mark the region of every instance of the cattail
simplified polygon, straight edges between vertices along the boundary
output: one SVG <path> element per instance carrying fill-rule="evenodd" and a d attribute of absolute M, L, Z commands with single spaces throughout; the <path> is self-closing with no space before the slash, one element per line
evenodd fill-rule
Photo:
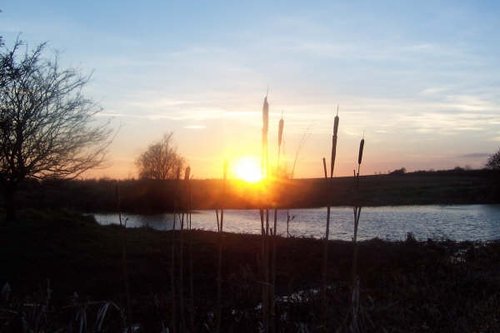
<path fill-rule="evenodd" d="M 267 146 L 267 136 L 269 129 L 269 105 L 267 100 L 267 96 L 266 96 L 264 101 L 262 113 L 263 121 L 263 127 L 262 132 L 263 138 L 263 144 L 266 144 Z"/>
<path fill-rule="evenodd" d="M 334 123 L 333 134 L 335 136 L 337 136 L 339 123 L 339 119 L 338 112 L 339 108 L 337 105 L 337 113 L 334 119 Z"/>
<path fill-rule="evenodd" d="M 263 108 L 263 132 L 266 133 L 268 132 L 269 114 L 269 105 L 267 100 L 267 96 L 266 96 L 264 101 Z"/>
<path fill-rule="evenodd" d="M 324 175 L 326 179 L 328 177 L 327 172 L 326 160 L 323 156 L 323 163 Z"/>
<path fill-rule="evenodd" d="M 268 163 L 268 142 L 269 120 L 269 105 L 267 99 L 267 94 L 264 100 L 262 116 L 263 116 L 262 140 L 262 171 L 266 176 L 267 178 L 268 171 L 267 173 Z"/>
<path fill-rule="evenodd" d="M 333 173 L 335 164 L 336 156 L 337 141 L 337 137 L 339 122 L 338 109 L 338 105 L 337 108 L 337 113 L 334 119 L 334 123 L 332 141 L 331 163 L 330 166 L 330 177 L 333 178 Z"/>
<path fill-rule="evenodd" d="M 271 271 L 270 300 L 270 308 L 271 316 L 273 321 L 271 324 L 274 329 L 274 321 L 276 305 L 275 298 L 276 269 L 276 245 L 277 223 L 277 219 L 278 211 L 276 207 L 274 210 L 274 219 L 273 230 L 271 231 L 272 239 L 272 248 L 271 255 L 272 255 L 270 267 Z M 279 121 L 278 136 L 278 151 L 277 174 L 278 175 L 280 166 L 280 162 L 281 148 L 283 136 L 284 122 L 283 115 Z"/>
<path fill-rule="evenodd" d="M 278 145 L 280 148 L 282 144 L 283 134 L 284 124 L 284 120 L 283 117 L 282 117 L 279 122 L 278 137 Z"/>
<path fill-rule="evenodd" d="M 359 315 L 358 313 L 360 307 L 356 305 L 359 304 L 359 279 L 357 274 L 358 256 L 358 250 L 357 239 L 358 229 L 361 211 L 361 207 L 358 196 L 359 194 L 359 183 L 360 167 L 362 162 L 364 146 L 364 135 L 360 142 L 359 148 L 358 159 L 358 170 L 354 172 L 355 177 L 356 181 L 356 195 L 355 204 L 353 208 L 354 218 L 354 227 L 353 238 L 352 240 L 354 245 L 353 250 L 353 259 L 351 276 L 352 280 L 352 321 L 351 326 L 355 328 L 355 332 L 359 330 L 358 321 Z"/>
<path fill-rule="evenodd" d="M 184 177 L 184 187 L 182 203 L 184 209 L 188 208 L 187 209 L 188 213 L 186 214 L 186 218 L 188 226 L 189 229 L 190 227 L 190 212 L 189 214 L 190 206 L 190 183 L 189 185 L 191 168 L 188 165 L 185 170 Z M 184 213 L 181 215 L 183 216 L 182 221 L 182 225 L 184 225 Z"/>
<path fill-rule="evenodd" d="M 221 204 L 220 213 L 220 224 L 218 223 L 219 238 L 218 241 L 219 245 L 218 250 L 218 258 L 217 281 L 217 295 L 216 332 L 221 332 L 222 314 L 222 260 L 223 238 L 223 229 L 224 209 Z M 223 166 L 223 179 L 222 198 L 225 199 L 225 189 L 227 177 L 228 163 L 225 159 Z M 217 216 L 218 220 L 218 211 L 216 209 Z"/>
<path fill-rule="evenodd" d="M 329 198 L 327 209 L 327 218 L 326 223 L 324 243 L 323 254 L 323 283 L 322 287 L 323 301 L 323 324 L 328 332 L 327 323 L 327 314 L 328 304 L 327 300 L 328 258 L 328 244 L 330 229 L 330 223 L 331 209 L 330 202 L 331 198 Z M 333 131 L 332 140 L 331 161 L 330 166 L 330 179 L 333 178 L 336 155 L 338 136 L 339 119 L 338 112 L 339 107 L 337 105 L 337 113 L 334 119 Z M 327 167 L 325 158 L 323 158 L 323 166 L 325 179 L 328 179 Z M 329 182 L 329 192 L 333 191 L 332 190 L 332 182 Z"/>
<path fill-rule="evenodd" d="M 269 290 L 269 253 L 267 235 L 268 237 L 269 223 L 269 209 L 261 209 L 260 213 L 261 215 L 261 223 L 263 235 L 262 236 L 262 262 L 264 283 L 262 287 L 263 305 L 263 312 L 262 310 L 263 317 L 264 331 L 267 332 L 269 331 Z M 268 176 L 268 168 L 269 164 L 268 149 L 269 111 L 269 105 L 267 99 L 267 93 L 264 100 L 262 116 L 263 121 L 262 136 L 262 171 L 267 179 Z M 265 225 L 263 224 L 265 219 Z"/>
<path fill-rule="evenodd" d="M 358 158 L 358 164 L 359 166 L 362 162 L 363 154 L 364 145 L 364 141 L 365 141 L 363 137 L 360 142 Z"/>

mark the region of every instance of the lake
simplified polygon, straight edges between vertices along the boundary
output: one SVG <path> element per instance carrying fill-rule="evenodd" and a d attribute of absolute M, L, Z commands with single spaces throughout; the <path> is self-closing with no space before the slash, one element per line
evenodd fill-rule
<path fill-rule="evenodd" d="M 448 239 L 460 241 L 467 240 L 493 240 L 500 239 L 500 205 L 452 205 L 448 206 L 429 205 L 425 206 L 402 206 L 366 207 L 362 209 L 358 234 L 358 239 L 363 240 L 377 237 L 386 240 L 405 240 L 407 233 L 412 233 L 418 240 L 435 239 Z M 323 238 L 326 220 L 326 208 L 316 208 L 312 209 L 293 209 L 288 211 L 291 218 L 289 225 L 289 234 L 293 236 Z M 260 234 L 260 216 L 258 210 L 224 210 L 224 232 Z M 331 212 L 330 239 L 351 240 L 353 231 L 353 209 L 349 207 L 334 207 Z M 122 220 L 126 221 L 127 227 L 147 227 L 159 230 L 171 230 L 174 224 L 174 214 L 143 215 L 122 214 Z M 192 228 L 196 229 L 217 231 L 217 226 L 215 210 L 202 210 L 191 213 Z M 118 214 L 94 214 L 97 222 L 103 225 L 119 224 Z M 287 210 L 278 210 L 278 234 L 285 236 L 286 230 Z M 176 228 L 179 228 L 179 217 L 176 217 Z M 272 226 L 273 213 L 270 212 L 270 222 Z"/>

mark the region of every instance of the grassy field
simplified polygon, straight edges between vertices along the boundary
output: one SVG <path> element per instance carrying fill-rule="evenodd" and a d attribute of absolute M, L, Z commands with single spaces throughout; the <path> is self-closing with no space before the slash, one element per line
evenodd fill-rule
<path fill-rule="evenodd" d="M 145 332 L 160 332 L 162 325 L 182 327 L 194 332 L 215 331 L 215 313 L 218 237 L 216 233 L 197 231 L 173 232 L 162 232 L 145 229 L 125 230 L 119 226 L 100 227 L 91 218 L 65 211 L 27 211 L 20 212 L 19 222 L 9 225 L 0 223 L 0 287 L 4 286 L 0 306 L 0 332 L 21 332 L 21 325 L 38 325 L 39 331 L 49 332 L 72 325 L 75 330 L 81 325 L 84 312 L 89 331 L 94 331 L 95 325 L 102 323 L 102 331 L 121 332 L 125 323 L 139 323 Z M 500 332 L 500 242 L 484 244 L 467 242 L 459 243 L 443 240 L 418 242 L 410 237 L 405 242 L 388 242 L 376 239 L 359 243 L 358 271 L 360 278 L 360 324 L 368 332 Z M 321 302 L 318 290 L 321 284 L 322 244 L 320 240 L 297 238 L 277 238 L 277 269 L 276 292 L 280 297 L 276 309 L 276 328 L 278 332 L 322 331 Z M 261 318 L 259 308 L 261 284 L 260 259 L 260 236 L 229 234 L 225 233 L 223 239 L 222 282 L 222 331 L 256 332 Z M 352 248 L 351 242 L 329 241 L 328 328 L 348 331 L 351 291 L 350 279 Z M 178 309 L 181 294 L 182 289 L 183 312 Z M 177 278 L 182 270 L 182 288 Z M 176 281 L 176 291 L 172 291 L 172 281 Z M 107 303 L 106 317 L 101 316 Z M 175 253 L 174 273 L 171 265 Z M 182 247 L 182 268 L 179 259 Z"/>

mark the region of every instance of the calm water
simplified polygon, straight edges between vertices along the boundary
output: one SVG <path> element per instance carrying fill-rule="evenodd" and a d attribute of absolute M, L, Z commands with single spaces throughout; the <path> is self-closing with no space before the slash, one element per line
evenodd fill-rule
<path fill-rule="evenodd" d="M 437 238 L 446 238 L 456 240 L 491 240 L 500 239 L 500 205 L 465 205 L 443 206 L 421 206 L 374 207 L 362 209 L 358 234 L 359 239 L 370 239 L 375 237 L 391 240 L 401 240 L 406 238 L 406 234 L 410 232 L 418 239 Z M 289 224 L 289 233 L 294 236 L 303 236 L 320 238 L 324 237 L 326 214 L 326 207 L 315 209 L 295 209 L 288 212 L 293 218 Z M 260 216 L 258 210 L 225 210 L 224 215 L 224 231 L 239 233 L 249 233 L 256 234 L 260 233 Z M 330 238 L 346 240 L 351 240 L 353 229 L 353 209 L 348 207 L 332 208 L 330 232 Z M 172 214 L 150 215 L 133 215 L 123 214 L 122 219 L 127 221 L 127 227 L 148 227 L 159 230 L 172 230 L 174 218 Z M 192 227 L 196 229 L 211 230 L 217 230 L 216 214 L 214 210 L 204 211 L 192 213 Z M 96 219 L 101 225 L 119 224 L 118 214 L 95 214 Z M 278 214 L 278 234 L 286 236 L 286 211 L 282 210 Z M 274 220 L 271 212 L 270 221 Z M 179 222 L 177 217 L 177 227 Z"/>

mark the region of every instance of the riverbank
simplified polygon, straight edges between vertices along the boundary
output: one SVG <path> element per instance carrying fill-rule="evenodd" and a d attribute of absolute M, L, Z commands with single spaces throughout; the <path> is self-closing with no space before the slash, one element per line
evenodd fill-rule
<path fill-rule="evenodd" d="M 194 331 L 213 330 L 215 324 L 218 235 L 213 232 L 192 231 L 183 233 L 181 246 L 181 232 L 163 232 L 146 229 L 126 230 L 116 226 L 101 227 L 90 218 L 62 211 L 29 211 L 21 213 L 19 223 L 0 226 L 0 288 L 8 282 L 11 293 L 2 294 L 0 325 L 15 325 L 17 316 L 35 312 L 35 307 L 26 308 L 26 304 L 44 304 L 37 311 L 45 312 L 47 332 L 68 324 L 85 305 L 89 325 L 96 321 L 98 309 L 113 302 L 103 323 L 112 332 L 123 322 L 115 305 L 125 313 L 129 322 L 141 324 L 145 332 L 160 331 L 161 324 L 169 325 L 173 315 L 171 303 L 173 299 L 171 285 L 172 241 L 176 244 L 175 274 L 180 274 L 179 251 L 183 248 L 183 295 L 186 327 L 194 323 Z M 358 269 L 360 280 L 360 321 L 369 332 L 401 331 L 408 332 L 494 332 L 500 330 L 498 311 L 500 307 L 500 242 L 483 243 L 440 241 L 417 242 L 411 236 L 404 242 L 388 242 L 375 239 L 360 243 Z M 323 241 L 306 238 L 277 238 L 277 295 L 286 296 L 302 291 L 301 296 L 277 303 L 277 326 L 280 331 L 295 332 L 302 326 L 312 331 L 320 331 L 322 303 L 317 290 L 321 284 Z M 255 331 L 260 319 L 260 312 L 257 308 L 261 297 L 260 247 L 262 242 L 258 235 L 225 234 L 223 240 L 222 279 L 222 297 L 223 331 Z M 332 240 L 329 244 L 329 288 L 328 326 L 337 328 L 345 326 L 350 307 L 350 283 L 352 243 Z"/>
<path fill-rule="evenodd" d="M 478 204 L 489 204 L 500 203 L 500 172 L 492 170 L 468 170 L 457 169 L 444 171 L 430 171 L 399 174 L 364 176 L 360 178 L 359 191 L 354 191 L 354 179 L 350 177 L 337 177 L 330 181 L 321 178 L 311 179 L 275 180 L 265 188 L 239 181 L 229 181 L 224 187 L 221 180 L 208 180 L 194 179 L 189 182 L 170 180 L 163 181 L 145 180 L 87 180 L 31 182 L 24 183 L 18 197 L 18 206 L 42 209 L 50 208 L 59 209 L 63 208 L 89 212 L 116 212 L 119 206 L 122 212 L 145 214 L 179 211 L 181 209 L 213 209 L 223 207 L 227 209 L 243 209 L 260 208 L 271 201 L 273 207 L 290 208 L 311 208 L 328 206 L 352 206 L 355 201 L 364 206 Z"/>

